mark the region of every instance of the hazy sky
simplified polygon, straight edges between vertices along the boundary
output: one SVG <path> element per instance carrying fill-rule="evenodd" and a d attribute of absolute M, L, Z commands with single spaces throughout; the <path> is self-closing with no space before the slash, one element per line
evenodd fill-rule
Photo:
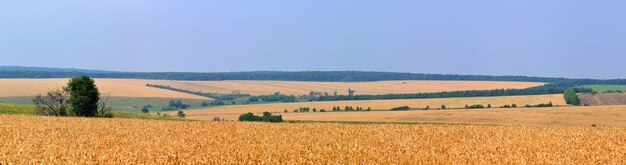
<path fill-rule="evenodd" d="M 626 78 L 626 1 L 554 0 L 494 0 L 490 1 L 470 0 L 403 1 L 399 0 L 263 0 L 259 1 L 223 0 L 98 0 L 2 0 L 0 4 L 0 65 L 13 65 L 59 67 L 128 71 L 185 71 L 208 72 L 265 70 L 297 71 L 310 70 L 348 70 L 467 74 L 552 76 L 563 77 Z"/>

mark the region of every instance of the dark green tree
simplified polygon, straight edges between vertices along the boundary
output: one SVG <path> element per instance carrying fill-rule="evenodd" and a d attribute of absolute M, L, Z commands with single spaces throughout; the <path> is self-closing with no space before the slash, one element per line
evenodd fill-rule
<path fill-rule="evenodd" d="M 71 110 L 71 114 L 75 116 L 88 117 L 96 117 L 98 109 L 98 105 L 100 98 L 100 94 L 94 80 L 89 77 L 85 76 L 74 78 L 69 81 L 67 87 L 63 88 L 70 95 L 68 101 L 70 104 Z"/>
<path fill-rule="evenodd" d="M 570 88 L 565 90 L 564 91 L 564 97 L 567 104 L 576 105 L 580 105 L 580 101 L 578 95 L 577 97 L 576 90 L 571 88 Z"/>

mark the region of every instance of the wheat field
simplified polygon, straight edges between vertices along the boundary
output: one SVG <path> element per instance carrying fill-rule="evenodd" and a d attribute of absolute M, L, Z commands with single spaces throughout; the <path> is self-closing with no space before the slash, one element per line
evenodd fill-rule
<path fill-rule="evenodd" d="M 484 97 L 445 98 L 421 99 L 407 99 L 385 100 L 368 100 L 346 101 L 305 102 L 287 103 L 257 104 L 213 107 L 213 108 L 185 111 L 190 117 L 197 116 L 206 116 L 202 118 L 215 116 L 238 115 L 249 112 L 257 113 L 261 113 L 265 111 L 274 112 L 282 112 L 286 109 L 289 111 L 302 107 L 316 108 L 317 110 L 324 109 L 331 112 L 332 107 L 340 106 L 343 110 L 345 106 L 362 107 L 366 109 L 370 107 L 374 110 L 388 110 L 395 107 L 404 106 L 409 106 L 415 108 L 422 108 L 429 106 L 432 108 L 438 108 L 443 104 L 447 106 L 447 108 L 462 108 L 466 105 L 479 104 L 484 104 L 486 107 L 488 103 L 495 107 L 507 104 L 517 104 L 520 106 L 527 104 L 538 104 L 551 102 L 556 105 L 566 105 L 562 94 L 554 94 L 552 95 L 540 95 L 518 96 Z"/>
<path fill-rule="evenodd" d="M 447 123 L 470 124 L 483 124 L 516 125 L 524 124 L 533 125 L 570 126 L 588 126 L 593 125 L 626 127 L 626 106 L 595 106 L 593 107 L 561 107 L 539 108 L 525 108 L 505 109 L 499 108 L 467 110 L 447 110 L 443 111 L 437 110 L 421 111 L 423 110 L 401 111 L 341 112 L 333 112 L 279 113 L 286 120 L 323 121 L 345 121 L 368 122 L 404 122 L 427 123 Z M 215 114 L 211 113 L 203 114 L 196 114 L 185 111 L 190 119 L 203 120 L 211 120 L 215 117 L 219 117 L 228 120 L 237 120 L 240 114 Z M 257 114 L 262 114 L 258 111 Z"/>
<path fill-rule="evenodd" d="M 257 95 L 264 95 L 271 94 L 278 92 L 289 95 L 308 95 L 311 91 L 322 92 L 326 92 L 331 95 L 336 91 L 340 94 L 346 95 L 349 88 L 355 90 L 357 94 L 386 94 L 409 93 L 472 90 L 503 89 L 519 89 L 543 85 L 546 83 L 526 82 L 485 81 L 422 81 L 414 80 L 392 81 L 358 82 L 320 82 L 298 81 L 234 81 L 164 81 L 160 84 L 193 91 L 199 91 L 211 93 L 231 93 L 235 91 L 248 94 Z"/>
<path fill-rule="evenodd" d="M 540 108 L 527 108 L 505 109 L 500 108 L 476 110 L 418 111 L 386 111 L 364 112 L 346 112 L 306 113 L 292 113 L 282 114 L 284 119 L 289 120 L 335 121 L 355 121 L 378 122 L 406 122 L 429 123 L 493 124 L 504 125 L 540 125 L 563 126 L 589 126 L 593 125 L 606 126 L 626 127 L 626 106 L 600 106 L 596 107 L 562 107 Z M 208 120 L 212 119 L 201 116 L 194 116 L 193 118 Z M 234 115 L 229 118 L 236 120 L 238 116 Z M 227 115 L 222 118 L 227 118 Z"/>
<path fill-rule="evenodd" d="M 169 98 L 179 98 L 200 99 L 211 100 L 208 98 L 184 93 L 149 87 L 145 86 L 148 83 L 154 83 L 165 82 L 168 80 L 154 80 L 132 79 L 102 79 L 96 78 L 95 81 L 102 95 L 103 94 L 109 94 L 114 97 L 146 97 Z M 64 78 L 56 78 L 52 79 L 0 79 L 0 97 L 9 97 L 32 96 L 52 90 L 59 89 L 66 85 L 69 80 Z"/>
<path fill-rule="evenodd" d="M 624 164 L 626 155 L 626 128 L 620 127 L 493 126 L 479 125 L 416 125 L 382 124 L 291 123 L 274 124 L 270 123 L 183 121 L 138 120 L 134 119 L 107 119 L 19 116 L 0 116 L 0 164 L 259 164 Z"/>

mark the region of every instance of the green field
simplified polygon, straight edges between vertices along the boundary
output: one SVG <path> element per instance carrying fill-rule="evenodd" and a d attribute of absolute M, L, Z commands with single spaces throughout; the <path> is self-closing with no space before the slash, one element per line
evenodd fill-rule
<path fill-rule="evenodd" d="M 151 105 L 156 108 L 149 109 L 152 112 L 157 112 L 161 111 L 161 107 L 167 107 L 170 100 L 181 100 L 185 104 L 189 104 L 191 107 L 188 109 L 193 109 L 202 108 L 201 103 L 209 100 L 190 99 L 168 98 L 140 98 L 118 97 L 110 97 L 107 106 L 111 107 L 114 110 L 118 111 L 122 111 L 139 112 L 143 106 L 147 105 Z M 0 99 L 0 103 L 11 103 L 27 105 L 32 105 L 32 101 L 33 97 L 5 97 Z"/>
<path fill-rule="evenodd" d="M 29 105 L 18 104 L 6 103 L 0 103 L 0 114 L 17 115 L 15 114 L 26 115 L 31 115 L 35 113 L 35 106 Z"/>
<path fill-rule="evenodd" d="M 593 89 L 594 92 L 601 93 L 605 93 L 608 91 L 618 91 L 616 90 L 626 91 L 626 85 L 584 85 L 582 86 L 578 86 L 580 87 L 589 88 Z"/>

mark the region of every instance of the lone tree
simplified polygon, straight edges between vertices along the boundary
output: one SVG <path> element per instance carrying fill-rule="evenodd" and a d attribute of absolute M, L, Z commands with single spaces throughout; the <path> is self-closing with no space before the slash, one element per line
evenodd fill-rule
<path fill-rule="evenodd" d="M 357 91 L 351 89 L 350 87 L 348 90 L 348 95 L 351 97 L 355 95 L 353 94 Z"/>
<path fill-rule="evenodd" d="M 68 101 L 72 110 L 72 114 L 75 116 L 88 117 L 96 117 L 98 109 L 98 105 L 100 98 L 100 94 L 94 80 L 86 76 L 82 76 L 80 77 L 74 78 L 69 81 L 67 87 L 63 88 L 70 95 Z"/>

